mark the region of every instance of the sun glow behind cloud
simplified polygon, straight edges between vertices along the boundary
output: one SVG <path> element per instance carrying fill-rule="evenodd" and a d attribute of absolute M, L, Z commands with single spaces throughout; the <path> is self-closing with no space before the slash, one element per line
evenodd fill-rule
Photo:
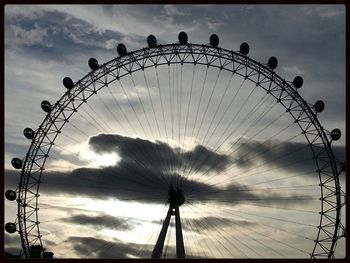
<path fill-rule="evenodd" d="M 73 145 L 68 145 L 62 151 L 62 154 L 70 154 L 75 153 L 81 161 L 88 162 L 88 165 L 85 167 L 92 168 L 100 168 L 104 167 L 113 166 L 117 164 L 120 159 L 116 152 L 106 153 L 97 153 L 91 149 L 91 148 L 88 143 L 88 141 L 86 141 L 79 144 Z"/>

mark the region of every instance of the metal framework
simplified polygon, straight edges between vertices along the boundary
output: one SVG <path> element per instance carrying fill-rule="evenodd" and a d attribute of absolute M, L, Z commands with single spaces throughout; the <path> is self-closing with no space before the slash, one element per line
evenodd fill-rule
<path fill-rule="evenodd" d="M 25 257 L 30 257 L 30 246 L 39 244 L 43 247 L 40 230 L 39 211 L 39 191 L 42 173 L 51 148 L 64 126 L 78 109 L 84 103 L 101 89 L 116 80 L 140 70 L 144 70 L 148 68 L 179 63 L 185 63 L 213 67 L 236 74 L 254 83 L 256 87 L 264 90 L 286 109 L 300 128 L 306 139 L 315 159 L 316 171 L 319 177 L 320 195 L 320 220 L 314 246 L 310 254 L 310 258 L 333 258 L 337 241 L 341 236 L 340 231 L 345 229 L 340 221 L 340 214 L 343 203 L 342 198 L 344 194 L 340 188 L 336 163 L 332 150 L 328 132 L 319 123 L 316 110 L 299 95 L 296 88 L 289 82 L 279 76 L 265 64 L 256 61 L 238 52 L 203 44 L 184 44 L 177 43 L 144 48 L 116 58 L 102 65 L 96 70 L 91 72 L 75 83 L 73 88 L 65 93 L 53 106 L 37 130 L 26 155 L 24 159 L 18 191 L 18 218 L 19 232 Z"/>
<path fill-rule="evenodd" d="M 176 239 L 176 252 L 177 258 L 185 258 L 185 251 L 182 233 L 181 221 L 180 217 L 179 206 L 177 205 L 169 205 L 169 209 L 167 213 L 166 217 L 163 223 L 162 228 L 151 256 L 151 258 L 161 258 L 165 239 L 166 237 L 167 230 L 170 222 L 171 216 L 175 216 Z"/>

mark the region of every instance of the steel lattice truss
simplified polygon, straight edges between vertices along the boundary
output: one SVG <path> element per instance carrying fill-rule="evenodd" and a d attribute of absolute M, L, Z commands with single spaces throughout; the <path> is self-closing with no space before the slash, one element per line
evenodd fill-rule
<path fill-rule="evenodd" d="M 339 185 L 338 172 L 334 156 L 330 146 L 329 133 L 319 124 L 316 111 L 312 105 L 307 103 L 298 93 L 296 88 L 289 82 L 283 79 L 267 66 L 237 52 L 207 45 L 191 44 L 184 45 L 176 43 L 141 49 L 116 58 L 102 65 L 96 70 L 91 72 L 81 79 L 56 102 L 36 132 L 24 161 L 19 187 L 18 212 L 18 221 L 23 250 L 26 257 L 30 257 L 30 245 L 42 245 L 39 223 L 38 211 L 39 189 L 46 160 L 57 136 L 73 114 L 77 111 L 82 104 L 104 87 L 122 77 L 147 68 L 178 63 L 185 63 L 218 68 L 238 75 L 248 80 L 263 89 L 280 103 L 293 118 L 304 135 L 313 154 L 320 183 L 320 220 L 313 250 L 309 253 L 311 258 L 333 258 L 337 241 L 341 236 L 344 228 L 340 221 L 343 193 Z"/>

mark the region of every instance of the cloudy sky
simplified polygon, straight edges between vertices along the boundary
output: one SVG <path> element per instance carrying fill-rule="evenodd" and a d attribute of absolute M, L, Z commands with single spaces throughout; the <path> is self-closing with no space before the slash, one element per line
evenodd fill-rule
<path fill-rule="evenodd" d="M 298 126 L 286 110 L 263 90 L 236 74 L 204 66 L 189 64 L 174 64 L 169 66 L 152 67 L 113 81 L 80 107 L 59 134 L 47 160 L 40 187 L 39 218 L 43 244 L 48 251 L 53 251 L 58 258 L 119 258 L 150 257 L 168 208 L 167 197 L 170 184 L 179 187 L 184 194 L 185 202 L 180 208 L 187 257 L 290 258 L 308 257 L 313 248 L 319 222 L 320 200 L 319 179 L 310 149 Z M 16 189 L 21 174 L 10 166 L 13 157 L 24 158 L 31 142 L 23 136 L 23 129 L 30 126 L 34 131 L 46 117 L 40 106 L 41 101 L 48 100 L 53 104 L 66 93 L 61 80 L 68 75 L 75 82 L 91 72 L 87 62 L 92 56 L 102 64 L 117 57 L 116 46 L 122 42 L 131 51 L 147 47 L 147 35 L 154 34 L 159 44 L 177 43 L 180 30 L 187 32 L 190 43 L 208 44 L 210 35 L 219 35 L 219 47 L 238 52 L 241 42 L 248 42 L 250 49 L 248 56 L 265 64 L 272 55 L 278 58 L 278 66 L 275 72 L 289 82 L 297 75 L 303 76 L 304 84 L 298 92 L 311 106 L 318 100 L 325 101 L 325 110 L 318 114 L 318 119 L 327 131 L 338 128 L 345 134 L 345 7 L 341 5 L 285 5 L 281 6 L 231 5 L 101 5 L 97 6 L 41 5 L 6 5 L 5 11 L 5 189 Z M 163 252 L 165 257 L 175 257 L 175 226 L 171 221 Z M 338 166 L 345 158 L 345 140 L 343 136 L 332 144 Z M 15 254 L 19 252 L 20 242 L 18 236 L 5 234 L 5 249 Z M 17 212 L 15 203 L 5 200 L 5 222 L 14 221 Z M 336 252 L 337 257 L 345 257 L 344 241 L 340 240 Z M 340 179 L 342 186 L 345 182 L 343 173 Z"/>

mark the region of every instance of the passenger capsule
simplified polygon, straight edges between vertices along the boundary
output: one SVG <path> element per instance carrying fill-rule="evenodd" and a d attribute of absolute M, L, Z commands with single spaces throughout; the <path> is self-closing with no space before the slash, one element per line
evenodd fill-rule
<path fill-rule="evenodd" d="M 11 233 L 15 233 L 16 231 L 16 224 L 12 223 L 7 223 L 6 222 L 5 227 L 6 232 Z"/>
<path fill-rule="evenodd" d="M 118 44 L 117 49 L 117 53 L 118 51 L 119 56 L 123 56 L 127 54 L 127 50 L 125 45 L 123 44 Z"/>
<path fill-rule="evenodd" d="M 244 42 L 240 45 L 240 53 L 244 55 L 247 55 L 249 52 L 249 47 L 248 43 Z"/>
<path fill-rule="evenodd" d="M 341 167 L 340 171 L 343 172 L 347 171 L 346 170 L 346 162 L 345 161 L 341 163 Z"/>
<path fill-rule="evenodd" d="M 30 258 L 41 258 L 43 250 L 42 246 L 38 245 L 33 245 L 31 246 L 30 247 Z"/>
<path fill-rule="evenodd" d="M 12 201 L 16 200 L 16 192 L 12 190 L 7 190 L 6 189 L 5 196 L 8 200 Z"/>
<path fill-rule="evenodd" d="M 210 39 L 210 45 L 213 47 L 217 47 L 219 43 L 219 37 L 215 34 L 213 34 L 211 35 L 209 41 Z"/>
<path fill-rule="evenodd" d="M 74 83 L 71 78 L 67 77 L 66 76 L 63 80 L 63 84 L 65 88 L 69 90 L 73 88 L 74 87 Z"/>
<path fill-rule="evenodd" d="M 340 130 L 336 128 L 337 129 L 333 129 L 331 132 L 331 136 L 332 140 L 336 141 L 340 139 L 341 135 L 341 131 Z"/>
<path fill-rule="evenodd" d="M 50 102 L 49 102 L 45 100 L 41 102 L 41 107 L 43 111 L 48 113 L 52 110 L 52 106 L 51 106 Z"/>
<path fill-rule="evenodd" d="M 95 71 L 96 70 L 99 68 L 99 64 L 97 60 L 94 58 L 90 58 L 88 62 L 88 64 L 91 70 Z"/>
<path fill-rule="evenodd" d="M 149 35 L 147 38 L 147 42 L 149 47 L 156 47 L 157 45 L 157 40 L 155 36 L 153 35 Z"/>
<path fill-rule="evenodd" d="M 13 158 L 11 162 L 12 166 L 17 169 L 21 169 L 22 167 L 22 160 L 18 158 Z"/>
<path fill-rule="evenodd" d="M 55 253 L 51 252 L 46 251 L 44 252 L 43 253 L 43 258 L 47 258 L 52 259 L 54 254 Z"/>
<path fill-rule="evenodd" d="M 24 136 L 28 139 L 33 139 L 35 134 L 33 130 L 30 128 L 25 128 L 23 132 Z"/>
<path fill-rule="evenodd" d="M 273 56 L 269 58 L 268 63 L 268 67 L 272 69 L 273 69 L 277 68 L 278 62 L 277 58 Z"/>
<path fill-rule="evenodd" d="M 180 44 L 185 45 L 183 44 L 187 44 L 188 40 L 188 38 L 187 33 L 186 33 L 182 31 L 181 31 L 178 36 L 178 41 L 179 39 Z"/>
<path fill-rule="evenodd" d="M 303 83 L 303 78 L 300 76 L 296 76 L 293 81 L 293 85 L 298 89 L 302 87 Z"/>
<path fill-rule="evenodd" d="M 319 113 L 323 111 L 325 107 L 325 103 L 321 100 L 318 100 L 314 105 L 315 110 L 318 114 Z"/>

